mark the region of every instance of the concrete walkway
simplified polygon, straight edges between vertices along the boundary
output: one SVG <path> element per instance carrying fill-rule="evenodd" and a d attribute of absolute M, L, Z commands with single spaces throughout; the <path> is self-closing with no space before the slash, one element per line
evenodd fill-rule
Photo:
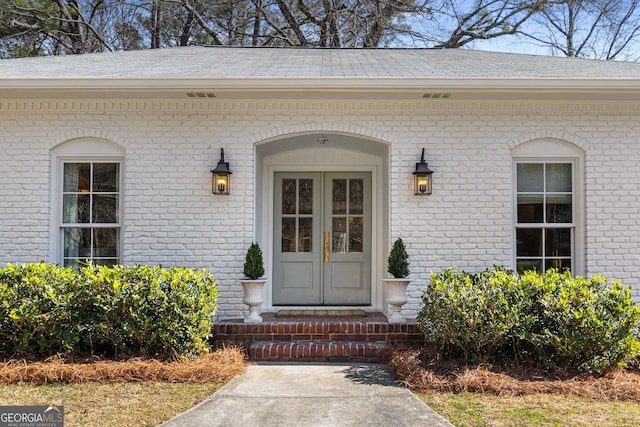
<path fill-rule="evenodd" d="M 404 387 L 398 384 L 394 375 L 382 365 L 366 364 L 251 363 L 245 373 L 235 378 L 208 399 L 192 409 L 177 416 L 162 426 L 166 427 L 247 426 L 251 427 L 324 426 L 332 427 L 349 426 L 378 426 L 382 427 L 403 426 L 452 426 Z"/>

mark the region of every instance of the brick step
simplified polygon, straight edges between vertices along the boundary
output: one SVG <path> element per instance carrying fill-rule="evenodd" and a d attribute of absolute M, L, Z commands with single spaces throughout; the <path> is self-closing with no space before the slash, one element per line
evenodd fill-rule
<path fill-rule="evenodd" d="M 397 324 L 390 324 L 385 321 L 357 320 L 341 320 L 325 319 L 320 321 L 316 320 L 301 320 L 269 321 L 258 324 L 245 324 L 240 320 L 225 321 L 214 324 L 213 334 L 216 344 L 233 343 L 247 344 L 252 342 L 265 341 L 276 341 L 280 342 L 293 341 L 297 342 L 308 341 L 333 342 L 376 342 L 418 344 L 424 342 L 424 336 L 415 323 Z"/>
<path fill-rule="evenodd" d="M 259 324 L 245 324 L 242 319 L 231 319 L 213 323 L 213 343 L 216 348 L 231 345 L 236 345 L 246 349 L 250 360 L 261 361 L 301 361 L 316 362 L 345 361 L 378 363 L 384 361 L 387 351 L 397 345 L 424 345 L 424 336 L 414 321 L 401 324 L 390 324 L 383 313 L 369 313 L 365 316 L 356 318 L 334 317 L 279 317 L 272 313 L 263 313 L 264 322 Z"/>
<path fill-rule="evenodd" d="M 298 362 L 343 362 L 366 363 L 384 363 L 387 352 L 392 348 L 391 344 L 383 342 L 365 342 L 352 341 L 348 342 L 308 341 L 257 341 L 250 344 L 248 349 L 250 361 Z"/>

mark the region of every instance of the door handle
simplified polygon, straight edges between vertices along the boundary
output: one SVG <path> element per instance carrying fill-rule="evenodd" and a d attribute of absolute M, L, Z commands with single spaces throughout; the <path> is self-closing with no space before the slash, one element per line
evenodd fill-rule
<path fill-rule="evenodd" d="M 326 231 L 328 232 L 324 232 L 324 263 L 329 263 L 330 261 L 330 232 Z"/>

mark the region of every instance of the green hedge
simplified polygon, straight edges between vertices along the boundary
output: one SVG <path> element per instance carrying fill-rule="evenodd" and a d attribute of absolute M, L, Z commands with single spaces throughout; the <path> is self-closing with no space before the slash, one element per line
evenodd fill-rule
<path fill-rule="evenodd" d="M 7 356 L 26 356 L 45 357 L 57 353 L 70 351 L 133 356 L 145 355 L 166 359 L 184 358 L 205 351 L 217 300 L 215 280 L 208 271 L 179 268 L 164 269 L 158 266 L 88 266 L 76 270 L 43 263 L 16 265 L 9 264 L 0 270 L 0 351 Z"/>
<path fill-rule="evenodd" d="M 640 353 L 640 345 L 635 335 L 640 325 L 640 308 L 632 301 L 629 289 L 616 282 L 611 283 L 601 276 L 595 276 L 590 279 L 550 270 L 543 274 L 529 272 L 519 275 L 500 268 L 478 274 L 458 273 L 451 269 L 431 276 L 431 280 L 423 296 L 424 305 L 417 319 L 428 338 L 438 343 L 444 350 L 463 356 L 468 362 L 527 361 L 546 368 L 574 369 L 587 373 L 600 374 L 610 368 L 630 361 Z"/>

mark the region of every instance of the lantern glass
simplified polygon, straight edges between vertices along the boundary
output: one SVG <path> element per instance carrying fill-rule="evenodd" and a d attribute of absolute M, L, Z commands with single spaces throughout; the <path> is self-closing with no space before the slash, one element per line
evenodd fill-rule
<path fill-rule="evenodd" d="M 213 173 L 213 194 L 220 195 L 229 195 L 229 175 L 226 173 Z"/>
<path fill-rule="evenodd" d="M 428 195 L 432 194 L 432 178 L 431 174 L 425 173 L 416 173 L 414 176 L 414 195 Z"/>

